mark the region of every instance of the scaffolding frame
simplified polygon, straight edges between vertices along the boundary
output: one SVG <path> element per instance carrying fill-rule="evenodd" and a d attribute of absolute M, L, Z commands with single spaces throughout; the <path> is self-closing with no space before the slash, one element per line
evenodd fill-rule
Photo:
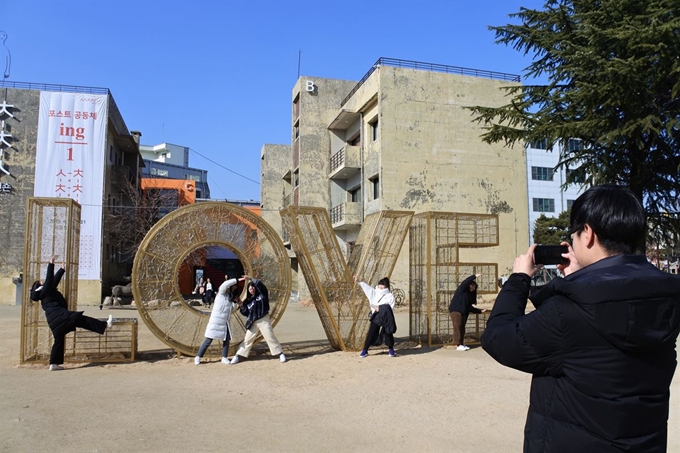
<path fill-rule="evenodd" d="M 409 319 L 410 339 L 429 346 L 451 344 L 453 340 L 453 328 L 448 308 L 451 299 L 460 283 L 470 275 L 482 275 L 479 279 L 478 294 L 495 294 L 498 271 L 498 263 L 488 263 L 460 262 L 460 248 L 494 247 L 499 245 L 499 233 L 498 214 L 479 214 L 430 211 L 414 215 L 409 231 L 409 292 L 410 298 Z M 469 316 L 466 326 L 466 334 L 473 342 L 478 341 L 483 332 L 487 313 Z"/>

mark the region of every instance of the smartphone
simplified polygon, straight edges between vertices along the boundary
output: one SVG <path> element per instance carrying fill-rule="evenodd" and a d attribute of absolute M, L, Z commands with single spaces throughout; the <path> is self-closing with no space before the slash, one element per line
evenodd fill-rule
<path fill-rule="evenodd" d="M 561 256 L 563 254 L 568 252 L 568 247 L 561 245 L 538 245 L 534 250 L 534 260 L 535 264 L 552 265 L 563 264 L 567 264 L 570 262 Z"/>

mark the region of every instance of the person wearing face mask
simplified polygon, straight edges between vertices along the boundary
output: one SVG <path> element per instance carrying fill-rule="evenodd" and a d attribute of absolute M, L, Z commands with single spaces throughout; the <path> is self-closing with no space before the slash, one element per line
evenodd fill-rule
<path fill-rule="evenodd" d="M 371 311 L 369 328 L 360 357 L 364 358 L 368 356 L 368 349 L 372 345 L 380 338 L 382 332 L 385 344 L 390 348 L 388 352 L 390 357 L 397 357 L 394 348 L 394 335 L 397 329 L 393 313 L 395 301 L 394 297 L 390 289 L 390 282 L 388 276 L 379 280 L 378 284 L 375 288 L 364 282 L 358 281 L 358 277 L 355 274 L 354 279 L 363 290 L 369 301 Z"/>
<path fill-rule="evenodd" d="M 246 331 L 244 339 L 230 363 L 236 365 L 239 361 L 239 356 L 247 358 L 254 343 L 255 338 L 258 332 L 262 334 L 270 349 L 270 353 L 274 356 L 278 355 L 281 363 L 285 363 L 287 359 L 284 353 L 281 345 L 274 333 L 269 314 L 269 303 L 268 290 L 261 280 L 244 275 L 243 279 L 248 280 L 248 293 L 246 298 L 240 305 L 240 313 L 246 317 Z"/>

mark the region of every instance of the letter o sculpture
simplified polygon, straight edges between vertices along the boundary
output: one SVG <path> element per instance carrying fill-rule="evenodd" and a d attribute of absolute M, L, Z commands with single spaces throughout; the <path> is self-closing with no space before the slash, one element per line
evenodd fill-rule
<path fill-rule="evenodd" d="M 179 289 L 178 278 L 180 269 L 186 258 L 193 252 L 205 246 L 217 245 L 228 249 L 236 254 L 248 275 L 261 279 L 268 288 L 272 326 L 276 324 L 287 306 L 291 289 L 291 274 L 288 253 L 279 236 L 268 223 L 252 211 L 224 202 L 202 202 L 182 207 L 162 218 L 147 234 L 139 246 L 134 262 L 132 274 L 132 287 L 135 303 L 143 321 L 155 336 L 164 343 L 177 351 L 187 355 L 196 355 L 198 348 L 203 341 L 209 315 L 191 307 L 185 302 Z M 232 335 L 229 354 L 234 353 L 245 334 L 245 318 L 236 311 L 232 315 L 230 324 Z M 219 355 L 221 345 L 214 341 L 208 351 L 209 356 Z"/>

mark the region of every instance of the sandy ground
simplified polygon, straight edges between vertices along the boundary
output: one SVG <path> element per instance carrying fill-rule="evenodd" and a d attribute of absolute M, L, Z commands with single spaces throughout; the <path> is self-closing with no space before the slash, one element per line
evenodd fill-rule
<path fill-rule="evenodd" d="M 190 357 L 178 358 L 139 321 L 139 361 L 125 364 L 67 364 L 64 371 L 48 372 L 45 366 L 19 365 L 20 307 L 0 307 L 0 452 L 262 452 L 521 452 L 530 376 L 498 365 L 479 347 L 463 353 L 450 348 L 420 348 L 408 341 L 408 312 L 398 311 L 397 358 L 389 358 L 384 349 L 372 350 L 369 357 L 361 360 L 356 354 L 331 351 L 314 307 L 290 304 L 275 330 L 291 361 L 284 364 L 269 356 L 264 344 L 257 345 L 249 359 L 233 366 L 213 361 L 196 367 Z M 680 452 L 680 379 L 676 376 L 671 389 L 669 452 Z M 99 310 L 95 307 L 80 307 L 93 316 L 137 317 L 136 310 Z"/>

